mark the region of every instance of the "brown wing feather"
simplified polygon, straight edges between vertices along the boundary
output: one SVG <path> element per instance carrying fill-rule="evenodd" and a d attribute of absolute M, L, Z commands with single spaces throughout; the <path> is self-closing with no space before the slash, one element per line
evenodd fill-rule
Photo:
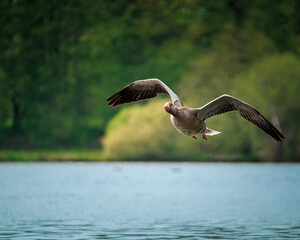
<path fill-rule="evenodd" d="M 202 119 L 203 121 L 213 116 L 235 110 L 239 111 L 240 115 L 244 118 L 257 126 L 272 137 L 277 141 L 282 141 L 284 137 L 279 130 L 275 127 L 258 111 L 250 105 L 240 100 L 229 95 L 223 95 L 218 98 L 210 102 L 198 110 L 198 115 L 197 113 L 198 118 Z"/>
<path fill-rule="evenodd" d="M 140 83 L 134 82 L 126 86 L 118 92 L 113 95 L 106 100 L 107 101 L 109 102 L 108 105 L 112 105 L 114 107 L 124 104 L 152 98 L 156 97 L 159 93 L 168 94 L 168 93 L 160 84 L 148 85 L 147 84 L 143 85 Z"/>
<path fill-rule="evenodd" d="M 252 110 L 251 112 L 246 109 L 239 109 L 239 111 L 240 115 L 260 128 L 266 133 L 273 137 L 276 141 L 283 141 L 281 140 L 285 138 L 284 137 L 279 130 L 275 127 L 262 115 L 257 111 L 257 112 L 254 116 Z"/>

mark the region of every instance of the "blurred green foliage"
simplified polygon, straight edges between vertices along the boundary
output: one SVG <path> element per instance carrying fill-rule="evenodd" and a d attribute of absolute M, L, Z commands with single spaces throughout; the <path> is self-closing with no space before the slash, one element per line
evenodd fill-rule
<path fill-rule="evenodd" d="M 170 116 L 165 113 L 162 107 L 164 105 L 164 101 L 160 100 L 154 100 L 145 106 L 134 106 L 122 109 L 110 122 L 107 128 L 107 133 L 102 142 L 105 150 L 104 154 L 109 159 L 135 160 L 139 159 L 146 160 L 180 160 L 184 159 L 188 160 L 201 159 L 201 156 L 197 157 L 197 151 L 199 150 L 195 142 L 192 141 L 193 139 L 182 138 L 173 127 L 170 123 Z"/>
<path fill-rule="evenodd" d="M 219 1 L 197 0 L 186 1 L 148 0 L 123 1 L 91 0 L 37 1 L 21 0 L 2 0 L 0 4 L 0 95 L 0 145 L 1 149 L 64 148 L 93 148 L 102 146 L 106 157 L 112 159 L 206 159 L 213 155 L 217 156 L 241 155 L 247 158 L 276 159 L 271 156 L 275 149 L 280 149 L 277 155 L 287 160 L 299 160 L 299 134 L 297 130 L 299 115 L 299 90 L 300 2 L 296 0 L 281 1 L 277 0 L 231 0 Z M 269 119 L 278 115 L 286 139 L 282 145 L 276 145 L 258 129 L 239 117 L 237 112 L 207 120 L 208 126 L 223 133 L 206 142 L 196 141 L 179 135 L 173 128 L 162 107 L 163 101 L 156 101 L 112 109 L 106 105 L 105 99 L 131 81 L 151 77 L 160 78 L 176 91 L 186 106 L 198 107 L 226 92 L 240 98 L 256 107 Z"/>
<path fill-rule="evenodd" d="M 231 79 L 224 68 L 221 72 L 225 74 L 221 80 L 210 79 L 203 88 L 190 82 L 181 81 L 181 89 L 185 94 L 186 102 L 194 107 L 198 107 L 220 95 L 223 88 L 227 92 L 250 103 L 258 109 L 282 131 L 286 138 L 283 143 L 278 143 L 254 125 L 240 117 L 237 112 L 228 113 L 223 116 L 211 118 L 206 121 L 208 127 L 222 132 L 221 135 L 210 137 L 206 143 L 200 139 L 196 142 L 191 138 L 181 136 L 170 123 L 169 116 L 162 109 L 163 101 L 152 102 L 142 106 L 134 105 L 128 108 L 124 107 L 110 122 L 107 129 L 106 136 L 103 140 L 103 144 L 106 155 L 113 159 L 154 159 L 160 157 L 164 159 L 183 160 L 223 159 L 229 156 L 240 159 L 251 160 L 296 161 L 300 153 L 300 135 L 297 130 L 299 125 L 297 120 L 300 116 L 299 95 L 300 88 L 298 79 L 300 79 L 300 59 L 291 54 L 277 54 L 262 58 Z M 200 70 L 198 68 L 187 77 L 186 81 L 202 74 L 207 74 L 212 70 L 208 67 Z M 198 66 L 205 66 L 206 59 L 202 58 Z M 206 56 L 211 60 L 211 55 Z M 215 69 L 217 76 L 219 71 Z M 228 82 L 231 86 L 227 86 Z"/>

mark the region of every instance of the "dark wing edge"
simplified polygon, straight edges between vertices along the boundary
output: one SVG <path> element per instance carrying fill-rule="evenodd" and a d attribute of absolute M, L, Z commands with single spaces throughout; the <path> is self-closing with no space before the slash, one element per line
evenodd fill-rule
<path fill-rule="evenodd" d="M 132 83 L 126 86 L 118 92 L 113 95 L 106 100 L 107 101 L 109 102 L 108 105 L 112 105 L 112 107 L 115 107 L 120 105 L 138 101 L 143 100 L 144 100 L 156 97 L 159 94 L 165 94 L 169 95 L 173 99 L 174 95 L 178 98 L 164 83 L 157 79 L 148 79 L 144 80 L 139 80 Z"/>
<path fill-rule="evenodd" d="M 225 94 L 215 99 L 199 109 L 197 116 L 204 121 L 205 120 L 216 115 L 236 110 L 239 111 L 240 115 L 247 120 L 254 124 L 260 128 L 266 133 L 272 137 L 277 141 L 282 141 L 284 138 L 283 134 L 274 126 L 258 111 L 250 105 L 240 100 L 229 95 Z"/>
<path fill-rule="evenodd" d="M 255 115 L 250 111 L 247 109 L 242 109 L 244 108 L 240 109 L 239 108 L 239 112 L 242 117 L 251 122 L 260 128 L 266 133 L 272 137 L 277 141 L 281 142 L 284 137 L 282 133 L 262 115 L 255 109 L 256 113 Z"/>

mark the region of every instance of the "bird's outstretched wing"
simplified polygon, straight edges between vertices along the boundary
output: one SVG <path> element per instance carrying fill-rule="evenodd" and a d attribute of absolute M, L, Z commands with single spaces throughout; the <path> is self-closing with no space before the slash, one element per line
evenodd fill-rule
<path fill-rule="evenodd" d="M 124 104 L 138 101 L 156 97 L 160 93 L 164 94 L 168 94 L 171 98 L 173 103 L 176 101 L 180 101 L 177 95 L 164 83 L 161 80 L 153 78 L 152 79 L 138 80 L 129 84 L 119 91 L 107 99 L 109 103 L 108 105 L 112 105 L 113 107 Z"/>
<path fill-rule="evenodd" d="M 277 141 L 281 141 L 285 138 L 280 131 L 275 127 L 262 115 L 255 108 L 248 104 L 240 100 L 229 95 L 225 94 L 213 100 L 202 107 L 198 109 L 197 117 L 203 121 L 211 117 L 224 113 L 235 110 L 239 111 L 239 112 L 242 117 L 256 125 L 272 137 Z"/>

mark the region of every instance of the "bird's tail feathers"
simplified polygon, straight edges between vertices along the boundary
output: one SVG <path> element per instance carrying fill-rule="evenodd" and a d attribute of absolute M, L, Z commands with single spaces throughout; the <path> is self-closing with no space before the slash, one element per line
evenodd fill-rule
<path fill-rule="evenodd" d="M 207 127 L 204 133 L 205 135 L 212 136 L 222 133 L 208 128 Z"/>

